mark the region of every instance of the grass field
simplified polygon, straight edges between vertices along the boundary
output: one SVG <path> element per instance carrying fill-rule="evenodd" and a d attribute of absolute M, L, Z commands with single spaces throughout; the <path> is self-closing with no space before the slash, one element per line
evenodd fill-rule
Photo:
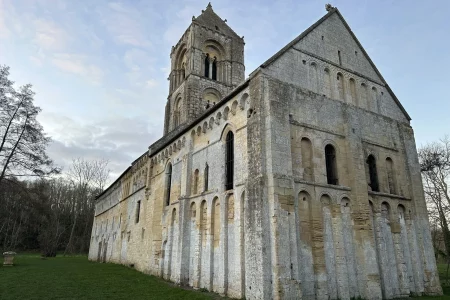
<path fill-rule="evenodd" d="M 17 255 L 13 261 L 17 264 L 13 267 L 0 267 L 0 300 L 22 299 L 134 299 L 223 299 L 215 294 L 183 289 L 175 286 L 157 277 L 145 275 L 135 270 L 120 265 L 89 262 L 85 256 L 59 257 L 43 260 L 37 255 Z"/>
<path fill-rule="evenodd" d="M 215 294 L 179 288 L 159 278 L 143 274 L 135 270 L 120 265 L 110 264 L 102 264 L 89 262 L 85 256 L 60 257 L 43 260 L 37 255 L 18 255 L 15 259 L 16 266 L 12 267 L 0 267 L 0 300 L 21 299 L 89 299 L 162 299 L 225 299 Z M 420 297 L 415 299 L 450 299 L 450 288 L 446 287 L 444 291 L 446 295 L 442 297 Z M 445 280 L 446 265 L 439 265 L 441 280 Z"/>

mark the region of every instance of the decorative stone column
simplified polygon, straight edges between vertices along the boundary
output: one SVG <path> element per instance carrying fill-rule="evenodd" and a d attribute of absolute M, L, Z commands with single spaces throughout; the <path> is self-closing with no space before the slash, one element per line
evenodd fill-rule
<path fill-rule="evenodd" d="M 3 267 L 4 266 L 11 266 L 15 265 L 13 263 L 14 256 L 17 254 L 15 252 L 9 251 L 3 253 L 4 259 Z"/>

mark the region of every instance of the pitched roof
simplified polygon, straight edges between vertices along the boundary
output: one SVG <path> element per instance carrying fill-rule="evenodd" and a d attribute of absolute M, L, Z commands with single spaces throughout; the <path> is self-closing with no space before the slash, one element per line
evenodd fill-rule
<path fill-rule="evenodd" d="M 211 3 L 209 3 L 206 9 L 207 10 L 202 10 L 202 14 L 195 18 L 193 18 L 193 22 L 215 30 L 217 30 L 229 36 L 236 37 L 240 38 L 239 37 L 226 23 L 226 22 L 219 17 L 214 11 L 212 8 Z"/>
<path fill-rule="evenodd" d="M 276 60 L 282 55 L 295 45 L 312 31 L 326 20 L 333 14 L 337 14 L 343 23 L 346 28 L 354 39 L 359 47 L 360 47 L 364 55 L 369 62 L 372 67 L 380 78 L 386 89 L 409 121 L 411 120 L 411 118 L 404 108 L 383 77 L 355 35 L 339 11 L 335 6 L 329 10 L 330 11 L 315 23 L 308 28 L 293 40 L 284 47 L 263 63 L 260 67 L 265 68 L 272 64 Z"/>

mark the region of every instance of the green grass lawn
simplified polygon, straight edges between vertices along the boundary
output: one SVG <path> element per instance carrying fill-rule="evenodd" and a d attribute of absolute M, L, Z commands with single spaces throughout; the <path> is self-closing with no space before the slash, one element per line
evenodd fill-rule
<path fill-rule="evenodd" d="M 179 288 L 157 277 L 146 275 L 130 268 L 114 264 L 104 264 L 89 262 L 85 256 L 59 257 L 43 260 L 37 255 L 17 255 L 14 261 L 16 265 L 12 267 L 0 267 L 0 300 L 19 299 L 132 299 L 215 299 L 221 298 L 215 294 Z"/>
<path fill-rule="evenodd" d="M 0 300 L 21 299 L 163 299 L 225 299 L 215 294 L 180 288 L 157 277 L 146 275 L 127 267 L 113 264 L 101 264 L 88 261 L 85 256 L 58 257 L 42 260 L 39 255 L 18 255 L 15 259 L 16 266 L 12 267 L 0 267 Z M 420 297 L 415 299 L 450 299 L 450 287 L 444 287 L 445 296 L 439 297 Z M 446 265 L 439 265 L 440 278 L 444 283 L 446 271 Z"/>

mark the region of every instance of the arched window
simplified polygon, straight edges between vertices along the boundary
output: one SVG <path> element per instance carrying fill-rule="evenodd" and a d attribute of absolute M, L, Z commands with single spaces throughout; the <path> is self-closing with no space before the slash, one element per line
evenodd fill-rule
<path fill-rule="evenodd" d="M 379 190 L 379 185 L 377 172 L 376 163 L 375 157 L 373 155 L 369 155 L 369 156 L 366 161 L 368 165 L 369 175 L 369 187 L 370 185 L 372 191 L 374 191 L 378 192 Z"/>
<path fill-rule="evenodd" d="M 193 190 L 193 194 L 197 194 L 198 192 L 199 176 L 199 171 L 197 168 L 194 173 L 194 177 Z"/>
<path fill-rule="evenodd" d="M 344 76 L 340 73 L 338 73 L 337 76 L 336 81 L 337 79 L 337 88 L 338 92 L 339 100 L 345 101 L 345 87 Z"/>
<path fill-rule="evenodd" d="M 212 80 L 217 80 L 217 60 L 215 56 L 212 63 Z"/>
<path fill-rule="evenodd" d="M 326 97 L 331 98 L 331 77 L 330 72 L 328 69 L 324 69 L 324 79 L 323 92 Z"/>
<path fill-rule="evenodd" d="M 352 77 L 349 81 L 350 90 L 351 98 L 352 98 L 351 101 L 352 101 L 354 105 L 358 105 L 358 101 L 356 87 L 356 83 L 354 79 Z"/>
<path fill-rule="evenodd" d="M 360 107 L 366 109 L 368 108 L 367 101 L 367 88 L 366 84 L 362 83 L 361 85 L 360 102 Z"/>
<path fill-rule="evenodd" d="M 387 157 L 386 160 L 386 164 L 387 176 L 389 191 L 390 194 L 397 194 L 396 183 L 394 172 L 394 167 L 392 159 L 389 157 Z"/>
<path fill-rule="evenodd" d="M 317 70 L 317 66 L 315 62 L 313 62 L 310 64 L 309 73 L 310 89 L 314 92 L 318 93 L 318 81 Z"/>
<path fill-rule="evenodd" d="M 338 183 L 337 169 L 336 162 L 336 152 L 334 147 L 330 144 L 327 144 L 325 148 L 326 171 L 327 175 L 327 182 L 328 184 L 337 185 Z"/>
<path fill-rule="evenodd" d="M 378 112 L 378 93 L 376 88 L 374 87 L 372 87 L 372 102 L 370 106 L 372 111 Z"/>
<path fill-rule="evenodd" d="M 229 131 L 226 137 L 226 158 L 225 156 L 226 162 L 226 184 L 225 186 L 226 190 L 234 189 L 233 188 L 234 166 L 234 135 L 232 131 Z"/>
<path fill-rule="evenodd" d="M 204 66 L 205 64 L 205 70 L 204 68 L 205 72 L 204 73 L 205 77 L 209 78 L 209 67 L 210 63 L 209 60 L 209 56 L 210 55 L 206 54 L 205 61 Z"/>
<path fill-rule="evenodd" d="M 172 165 L 169 163 L 166 169 L 166 196 L 165 203 L 167 207 L 170 203 L 171 190 L 172 172 Z"/>
<path fill-rule="evenodd" d="M 207 191 L 208 190 L 209 172 L 209 166 L 206 162 L 206 164 L 204 172 L 204 191 Z"/>

